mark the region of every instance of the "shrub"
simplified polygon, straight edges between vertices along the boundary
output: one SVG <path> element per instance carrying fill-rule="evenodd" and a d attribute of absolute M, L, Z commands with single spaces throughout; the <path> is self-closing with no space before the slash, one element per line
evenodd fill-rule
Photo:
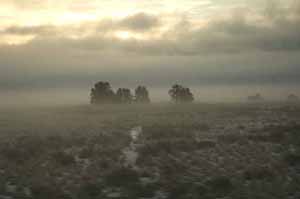
<path fill-rule="evenodd" d="M 63 192 L 62 190 L 56 187 L 51 186 L 53 185 L 35 184 L 37 185 L 32 186 L 31 191 L 32 191 L 32 195 L 34 199 L 53 199 L 55 198 L 60 199 L 58 198 L 70 199 L 71 197 L 64 193 Z"/>
<path fill-rule="evenodd" d="M 269 136 L 267 135 L 262 134 L 262 135 L 255 134 L 253 135 L 248 135 L 247 138 L 252 141 L 257 142 L 268 142 L 269 140 Z"/>
<path fill-rule="evenodd" d="M 102 186 L 98 184 L 94 183 L 86 183 L 81 186 L 79 191 L 78 198 L 88 199 L 92 199 L 101 198 L 102 192 Z"/>
<path fill-rule="evenodd" d="M 22 163 L 26 161 L 30 161 L 31 159 L 35 159 L 39 158 L 42 153 L 45 152 L 45 145 L 43 141 L 40 137 L 36 136 L 22 136 L 15 139 L 14 142 L 10 143 L 6 143 L 1 146 L 1 155 L 9 161 L 14 161 L 20 163 Z"/>
<path fill-rule="evenodd" d="M 123 168 L 119 168 L 112 171 L 105 177 L 105 182 L 109 185 L 119 187 L 124 186 L 128 186 L 139 182 L 139 177 L 138 173 L 134 170 L 129 168 L 121 167 Z"/>
<path fill-rule="evenodd" d="M 57 152 L 56 152 L 52 154 L 53 159 L 57 162 L 55 163 L 57 163 L 63 166 L 67 166 L 71 165 L 75 163 L 75 158 L 71 155 L 61 151 Z"/>
<path fill-rule="evenodd" d="M 223 196 L 228 194 L 233 191 L 234 186 L 233 185 L 231 181 L 228 177 L 224 176 L 216 176 L 218 177 L 214 177 L 206 182 L 206 183 L 210 188 L 210 190 L 211 192 L 216 194 L 217 195 L 221 195 Z"/>
<path fill-rule="evenodd" d="M 245 170 L 244 173 L 244 178 L 247 180 L 258 180 L 271 179 L 276 176 L 275 175 L 274 171 L 270 168 L 265 166 L 254 166 L 256 167 L 251 167 Z"/>
<path fill-rule="evenodd" d="M 205 141 L 201 141 L 197 143 L 198 150 L 199 149 L 201 149 L 214 148 L 216 145 L 215 141 L 209 140 L 203 140 Z"/>
<path fill-rule="evenodd" d="M 190 184 L 184 183 L 179 183 L 172 187 L 169 191 L 168 199 L 181 199 L 186 198 L 186 195 L 190 192 L 191 186 Z"/>
<path fill-rule="evenodd" d="M 270 142 L 279 143 L 283 142 L 285 141 L 287 137 L 286 138 L 286 133 L 283 131 L 271 131 L 268 137 Z"/>
<path fill-rule="evenodd" d="M 218 140 L 219 142 L 229 144 L 240 143 L 244 141 L 246 141 L 247 138 L 242 135 L 231 133 L 230 134 L 220 135 L 218 136 Z"/>
<path fill-rule="evenodd" d="M 288 163 L 291 166 L 295 166 L 300 165 L 300 155 L 299 153 L 295 153 L 289 152 L 285 154 L 284 155 L 284 161 Z"/>
<path fill-rule="evenodd" d="M 87 158 L 91 158 L 94 154 L 94 149 L 91 147 L 84 147 L 79 153 L 79 158 L 85 159 Z"/>
<path fill-rule="evenodd" d="M 1 155 L 6 159 L 9 161 L 13 161 L 20 162 L 25 160 L 25 154 L 23 150 L 15 147 L 13 146 L 5 146 L 1 151 Z"/>
<path fill-rule="evenodd" d="M 154 197 L 155 191 L 156 190 L 159 188 L 154 185 L 144 185 L 144 186 L 139 183 L 133 183 L 135 184 L 130 184 L 125 187 L 123 187 L 123 190 L 122 190 L 125 197 L 122 197 L 128 199 L 146 198 L 150 198 Z"/>
<path fill-rule="evenodd" d="M 207 124 L 204 123 L 200 124 L 197 126 L 200 131 L 209 131 L 210 130 L 210 126 Z"/>

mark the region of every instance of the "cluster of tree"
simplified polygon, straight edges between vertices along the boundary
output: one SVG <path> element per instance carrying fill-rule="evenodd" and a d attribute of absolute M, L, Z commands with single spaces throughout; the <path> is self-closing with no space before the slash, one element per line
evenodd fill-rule
<path fill-rule="evenodd" d="M 293 102 L 298 102 L 300 100 L 298 96 L 294 94 L 290 94 L 287 98 L 288 101 Z"/>
<path fill-rule="evenodd" d="M 251 101 L 263 101 L 264 99 L 261 94 L 257 93 L 257 94 L 252 96 L 248 96 L 248 100 Z"/>
<path fill-rule="evenodd" d="M 96 83 L 92 89 L 91 92 L 91 103 L 94 104 L 118 103 L 134 103 L 132 102 L 139 103 L 150 103 L 149 93 L 146 87 L 144 86 L 138 86 L 135 90 L 135 95 L 132 95 L 131 90 L 127 88 L 119 88 L 115 93 L 110 85 L 110 84 L 111 83 L 99 81 L 101 82 Z M 176 103 L 187 103 L 192 102 L 194 101 L 194 97 L 190 89 L 178 84 L 176 84 L 172 86 L 173 87 L 169 90 L 169 94 L 170 96 L 172 101 Z"/>
<path fill-rule="evenodd" d="M 264 101 L 264 99 L 262 95 L 258 93 L 257 94 L 252 96 L 248 96 L 248 101 L 255 102 L 260 102 Z M 300 100 L 298 96 L 294 94 L 289 94 L 291 95 L 288 95 L 286 100 L 289 102 L 298 102 Z"/>
<path fill-rule="evenodd" d="M 134 96 L 129 88 L 119 88 L 115 93 L 109 82 L 105 82 L 99 81 L 101 82 L 97 82 L 91 90 L 91 104 L 97 104 L 120 103 L 124 104 L 137 103 L 150 103 L 150 99 L 148 89 L 144 86 L 138 86 L 134 91 Z M 171 98 L 174 103 L 190 103 L 194 101 L 194 96 L 190 89 L 190 88 L 177 84 L 174 84 L 168 92 Z M 264 97 L 259 93 L 247 97 L 248 101 L 255 102 L 264 102 Z M 300 100 L 298 96 L 294 94 L 287 95 L 287 101 L 292 102 L 299 102 Z"/>
<path fill-rule="evenodd" d="M 187 103 L 192 102 L 194 101 L 194 97 L 190 89 L 182 86 L 183 85 L 174 84 L 170 90 L 169 89 L 169 94 L 171 98 L 171 100 L 175 102 L 176 103 Z"/>
<path fill-rule="evenodd" d="M 119 88 L 115 93 L 113 90 L 109 82 L 105 82 L 99 81 L 101 82 L 97 82 L 91 90 L 91 104 L 98 104 L 119 103 L 127 103 L 127 104 L 135 102 L 138 103 L 150 103 L 149 93 L 146 87 L 144 86 L 138 86 L 135 90 L 135 95 L 132 95 L 131 90 L 127 88 Z"/>

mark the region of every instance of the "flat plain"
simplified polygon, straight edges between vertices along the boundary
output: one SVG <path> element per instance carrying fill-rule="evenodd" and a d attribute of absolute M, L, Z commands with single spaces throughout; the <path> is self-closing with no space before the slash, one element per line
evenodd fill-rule
<path fill-rule="evenodd" d="M 11 199 L 27 198 L 40 199 L 103 199 L 107 198 L 134 199 L 163 199 L 234 198 L 268 198 L 300 198 L 300 104 L 269 103 L 245 104 L 195 104 L 182 105 L 168 104 L 135 105 L 79 106 L 67 106 L 9 109 L 0 110 L 0 198 Z"/>

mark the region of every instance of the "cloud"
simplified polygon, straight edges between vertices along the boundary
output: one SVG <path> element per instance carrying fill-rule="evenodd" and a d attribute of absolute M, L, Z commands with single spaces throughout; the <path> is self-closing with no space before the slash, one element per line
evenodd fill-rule
<path fill-rule="evenodd" d="M 49 3 L 49 1 L 32 0 L 4 0 L 4 3 L 8 3 L 18 8 L 23 9 L 38 9 L 46 7 Z"/>
<path fill-rule="evenodd" d="M 34 45 L 45 46 L 43 43 L 51 45 L 55 41 L 59 40 L 63 48 L 72 48 L 80 50 L 99 51 L 116 51 L 124 53 L 129 53 L 145 55 L 157 55 L 188 56 L 217 53 L 233 53 L 257 51 L 300 51 L 300 13 L 293 7 L 272 9 L 276 6 L 271 6 L 271 14 L 266 17 L 262 14 L 234 10 L 231 16 L 221 19 L 217 18 L 209 20 L 204 26 L 198 27 L 190 21 L 180 18 L 175 25 L 170 27 L 158 36 L 152 37 L 155 32 L 153 29 L 163 27 L 163 17 L 140 13 L 117 20 L 107 19 L 96 22 L 83 24 L 78 27 L 71 26 L 59 27 L 48 25 L 26 27 L 14 26 L 8 28 L 0 32 L 2 34 L 25 35 L 35 35 L 36 37 L 30 42 Z M 132 37 L 125 40 L 116 37 L 114 32 L 124 30 L 132 32 L 140 32 L 146 39 Z M 271 17 L 277 9 L 281 13 L 286 13 L 278 18 Z M 79 37 L 71 37 L 69 35 L 74 35 Z M 259 20 L 255 19 L 256 16 Z"/>
<path fill-rule="evenodd" d="M 204 23 L 180 16 L 171 16 L 173 23 L 167 23 L 166 15 L 153 15 L 142 13 L 119 19 L 104 19 L 87 23 L 64 26 L 45 25 L 35 26 L 12 26 L 2 30 L 0 34 L 8 34 L 24 36 L 29 35 L 34 35 L 33 39 L 27 43 L 16 45 L 0 45 L 0 86 L 7 88 L 30 86 L 48 87 L 61 85 L 90 84 L 99 79 L 112 80 L 117 84 L 124 82 L 132 84 L 139 82 L 144 82 L 148 84 L 164 85 L 177 80 L 188 84 L 217 83 L 221 84 L 258 83 L 294 82 L 299 83 L 300 70 L 299 66 L 300 46 L 300 8 L 291 5 L 272 10 L 273 14 L 266 15 L 266 11 L 256 12 L 250 10 L 233 10 L 230 15 L 221 12 L 219 16 L 207 19 Z M 129 31 L 134 36 L 125 39 L 120 38 L 115 35 L 115 31 Z M 141 34 L 143 38 L 135 37 L 134 34 Z M 280 18 L 275 14 L 280 9 Z"/>
<path fill-rule="evenodd" d="M 233 18 L 228 19 L 216 20 L 210 22 L 204 27 L 195 28 L 191 23 L 184 24 L 181 22 L 169 29 L 158 37 L 141 40 L 137 38 L 133 38 L 126 40 L 122 40 L 111 35 L 96 34 L 80 39 L 75 40 L 65 39 L 75 48 L 79 48 L 89 50 L 113 50 L 125 53 L 132 53 L 144 55 L 154 55 L 191 56 L 204 54 L 237 53 L 243 52 L 264 51 L 268 52 L 277 51 L 300 51 L 300 20 L 296 18 L 288 19 L 288 18 L 277 21 L 265 21 L 261 22 L 251 21 L 246 19 L 242 20 L 237 20 Z M 114 26 L 114 30 L 122 29 L 124 27 L 122 26 Z M 133 31 L 136 29 L 130 29 Z"/>
<path fill-rule="evenodd" d="M 45 35 L 54 34 L 56 31 L 57 33 L 57 28 L 53 26 L 47 25 L 43 25 L 41 26 L 11 26 L 1 31 L 0 30 L 0 34 L 15 35 Z"/>
<path fill-rule="evenodd" d="M 138 14 L 126 17 L 126 18 L 122 20 L 117 24 L 121 26 L 122 27 L 130 29 L 128 30 L 141 31 L 146 31 L 153 28 L 153 27 L 157 27 L 160 23 L 160 21 L 158 18 L 158 17 L 152 15 L 148 15 L 144 13 L 138 13 Z"/>
<path fill-rule="evenodd" d="M 280 12 L 285 14 L 280 16 L 280 18 L 269 15 L 267 17 L 262 14 L 256 13 L 255 14 L 242 11 L 233 11 L 234 14 L 225 18 L 216 18 L 209 21 L 203 26 L 198 27 L 190 21 L 180 18 L 179 21 L 157 37 L 152 37 L 153 29 L 163 27 L 163 16 L 155 16 L 144 13 L 140 13 L 117 20 L 105 19 L 98 22 L 87 23 L 77 27 L 71 26 L 59 27 L 48 25 L 28 27 L 12 26 L 0 32 L 2 34 L 25 35 L 35 35 L 36 37 L 30 43 L 25 45 L 33 45 L 46 46 L 52 43 L 59 45 L 63 48 L 72 48 L 73 50 L 104 51 L 115 51 L 127 54 L 131 53 L 139 55 L 164 56 L 192 56 L 204 54 L 223 54 L 244 52 L 261 51 L 271 52 L 274 51 L 300 51 L 300 15 L 298 11 L 294 6 L 287 8 L 277 8 L 273 10 L 285 10 Z M 133 37 L 126 40 L 116 37 L 114 32 L 124 30 L 132 32 L 139 32 L 146 37 L 143 39 Z M 76 35 L 75 39 L 69 35 Z M 253 20 L 256 16 L 259 20 Z"/>
<path fill-rule="evenodd" d="M 161 21 L 157 16 L 144 13 L 138 13 L 121 19 L 113 20 L 108 18 L 100 20 L 96 22 L 87 22 L 79 24 L 71 25 L 58 26 L 52 25 L 45 25 L 23 26 L 15 25 L 7 27 L 2 30 L 0 28 L 0 35 L 16 35 L 20 36 L 25 35 L 32 35 L 41 37 L 42 36 L 56 35 L 60 37 L 64 35 L 67 39 L 69 35 L 75 35 L 82 34 L 88 32 L 93 32 L 94 34 L 105 33 L 110 33 L 116 31 L 125 30 L 123 31 L 143 32 L 150 31 L 161 26 L 162 25 Z"/>

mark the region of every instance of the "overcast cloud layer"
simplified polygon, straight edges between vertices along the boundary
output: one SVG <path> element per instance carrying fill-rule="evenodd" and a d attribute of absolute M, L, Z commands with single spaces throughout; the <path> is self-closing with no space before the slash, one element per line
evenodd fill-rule
<path fill-rule="evenodd" d="M 31 88 L 74 87 L 84 87 L 90 85 L 98 80 L 105 80 L 110 81 L 117 85 L 129 85 L 144 84 L 155 87 L 162 87 L 177 82 L 195 86 L 204 84 L 215 85 L 300 85 L 300 4 L 297 0 L 281 1 L 201 0 L 190 0 L 180 1 L 170 0 L 134 1 L 130 0 L 84 1 L 69 0 L 65 1 L 51 0 L 46 1 L 26 0 L 1 0 L 0 5 L 0 90 L 19 90 Z"/>

